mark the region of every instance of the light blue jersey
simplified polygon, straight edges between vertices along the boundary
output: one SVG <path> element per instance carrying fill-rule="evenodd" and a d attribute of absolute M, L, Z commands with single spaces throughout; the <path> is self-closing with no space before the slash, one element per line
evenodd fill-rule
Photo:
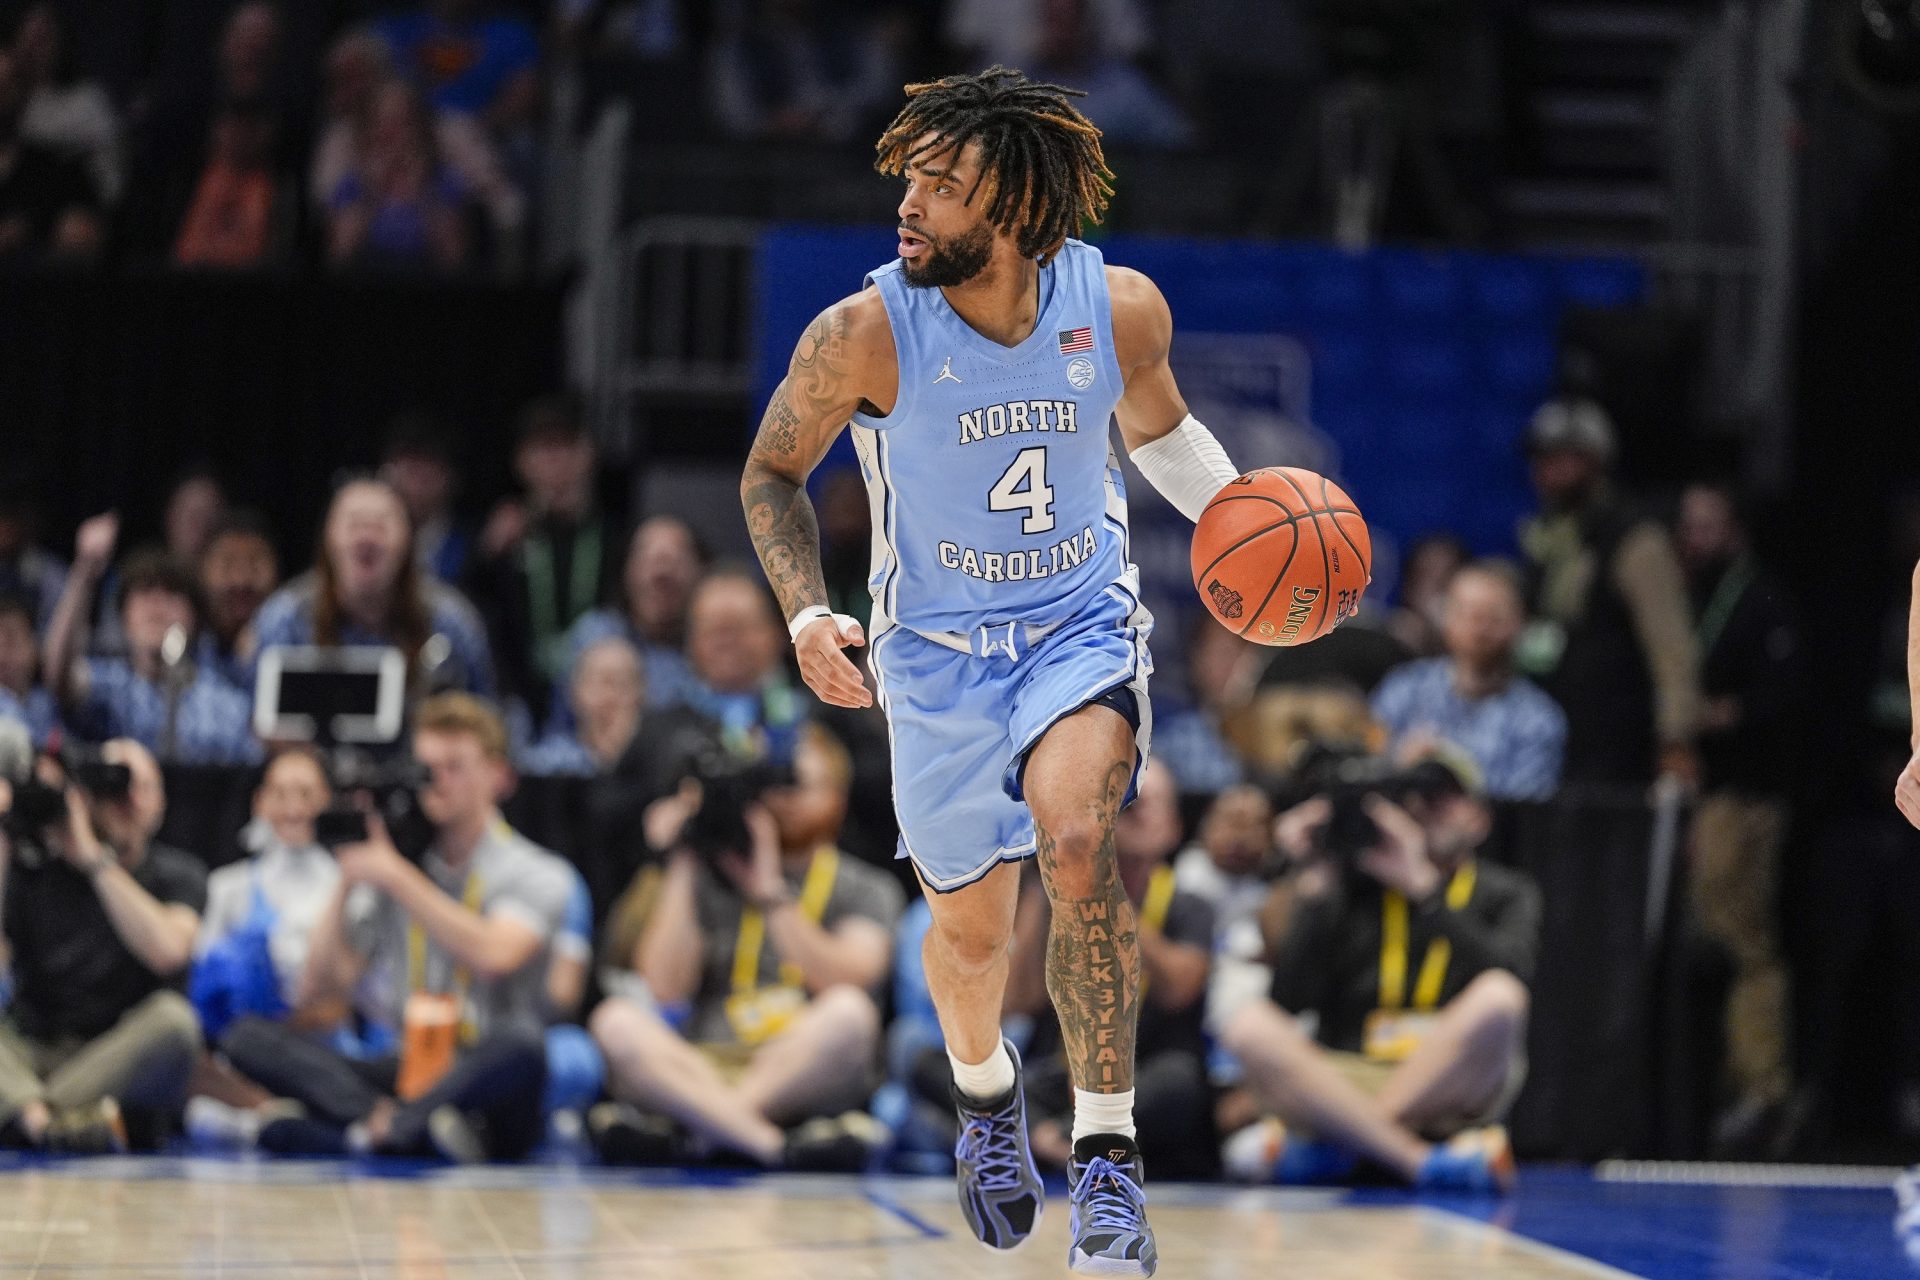
<path fill-rule="evenodd" d="M 1012 621 L 1053 626 L 1080 613 L 1101 590 L 1119 582 L 1137 599 L 1137 582 L 1127 559 L 1124 483 L 1110 444 L 1109 422 L 1124 385 L 1114 351 L 1110 301 L 1101 253 L 1070 239 L 1041 274 L 1041 311 L 1032 334 L 1017 347 L 1007 348 L 980 335 L 955 314 L 940 290 L 907 285 L 899 260 L 872 273 L 890 320 L 899 366 L 897 402 L 885 417 L 856 413 L 851 431 L 871 497 L 875 532 L 872 580 L 876 632 L 895 622 L 923 634 L 963 635 Z"/>
<path fill-rule="evenodd" d="M 1100 251 L 1071 239 L 1040 274 L 1041 310 L 1032 336 L 1012 349 L 988 340 L 959 319 L 938 289 L 908 286 L 898 261 L 872 273 L 888 314 L 898 358 L 898 396 L 887 416 L 856 414 L 852 432 L 871 500 L 874 530 L 870 661 L 889 726 L 901 849 L 933 889 L 947 893 L 973 884 L 1000 862 L 1031 856 L 1036 842 L 1021 783 L 1025 755 L 1062 718 L 1098 701 L 1134 721 L 1138 764 L 1144 762 L 1151 724 L 1147 693 L 1151 618 L 1139 603 L 1137 573 L 1128 560 L 1124 482 L 1110 443 L 1110 419 L 1124 387 L 1113 344 L 1111 305 Z"/>

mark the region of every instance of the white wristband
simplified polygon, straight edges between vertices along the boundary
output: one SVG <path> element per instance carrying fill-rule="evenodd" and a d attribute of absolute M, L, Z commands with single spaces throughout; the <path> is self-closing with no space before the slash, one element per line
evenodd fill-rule
<path fill-rule="evenodd" d="M 814 605 L 803 608 L 790 620 L 788 626 L 791 639 L 796 641 L 800 633 L 816 619 L 832 617 L 832 610 L 827 605 Z"/>
<path fill-rule="evenodd" d="M 1197 521 L 1210 500 L 1239 474 L 1209 430 L 1189 414 L 1172 432 L 1131 450 L 1131 459 L 1148 481 L 1189 519 Z"/>

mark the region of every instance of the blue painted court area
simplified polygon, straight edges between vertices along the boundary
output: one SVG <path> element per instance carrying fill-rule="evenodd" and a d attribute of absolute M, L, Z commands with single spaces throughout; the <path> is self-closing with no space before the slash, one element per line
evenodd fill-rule
<path fill-rule="evenodd" d="M 1483 1202 L 1444 1206 L 1529 1238 L 1608 1265 L 1646 1280 L 1915 1280 L 1920 1270 L 1907 1264 L 1892 1229 L 1895 1202 L 1889 1189 L 1819 1189 L 1761 1186 L 1716 1186 L 1605 1182 L 1582 1170 L 1527 1169 L 1517 1194 L 1504 1204 Z"/>

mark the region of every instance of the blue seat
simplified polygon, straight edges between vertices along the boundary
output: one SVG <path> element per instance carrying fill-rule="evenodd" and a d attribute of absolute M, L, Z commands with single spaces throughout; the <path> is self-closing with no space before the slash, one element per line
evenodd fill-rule
<path fill-rule="evenodd" d="M 1472 309 L 1480 315 L 1492 320 L 1520 325 L 1549 326 L 1558 308 L 1559 300 L 1548 263 L 1515 255 L 1486 256 L 1467 257 L 1469 275 L 1468 300 Z"/>
<path fill-rule="evenodd" d="M 1377 255 L 1382 298 L 1387 308 L 1396 315 L 1447 322 L 1457 318 L 1461 310 L 1464 274 L 1458 259 L 1453 256 L 1405 251 L 1384 251 Z"/>
<path fill-rule="evenodd" d="M 1483 349 L 1487 375 L 1486 388 L 1492 392 L 1537 403 L 1549 393 L 1554 381 L 1559 359 L 1558 343 L 1546 332 L 1515 329 L 1496 332 L 1489 336 Z"/>
<path fill-rule="evenodd" d="M 1298 303 L 1309 314 L 1317 317 L 1361 320 L 1370 319 L 1373 308 L 1370 258 L 1324 249 L 1304 258 L 1299 265 L 1297 281 L 1300 292 Z"/>
<path fill-rule="evenodd" d="M 1450 336 L 1408 335 L 1386 343 L 1386 369 L 1394 391 L 1401 394 L 1419 393 L 1453 396 L 1461 394 L 1472 382 L 1473 367 L 1472 352 L 1465 340 Z"/>

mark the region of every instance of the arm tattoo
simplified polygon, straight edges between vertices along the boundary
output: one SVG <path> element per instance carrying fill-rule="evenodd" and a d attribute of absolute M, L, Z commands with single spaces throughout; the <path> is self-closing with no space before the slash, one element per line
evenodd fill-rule
<path fill-rule="evenodd" d="M 816 515 L 804 488 L 804 477 L 832 437 L 847 421 L 842 383 L 849 357 L 848 325 L 840 307 L 834 307 L 816 319 L 798 343 L 786 377 L 775 392 L 760 425 L 743 475 L 742 496 L 750 537 L 787 618 L 808 606 L 827 603 Z"/>
<path fill-rule="evenodd" d="M 1074 1087 L 1101 1093 L 1123 1092 L 1133 1087 L 1140 970 L 1140 956 L 1135 912 L 1119 882 L 1113 829 L 1131 772 L 1131 764 L 1116 762 L 1109 771 L 1100 804 L 1100 839 L 1093 858 L 1091 889 L 1087 898 L 1065 897 L 1055 889 L 1059 865 L 1054 837 L 1043 827 L 1036 831 L 1036 857 L 1053 905 L 1047 952 L 1047 985 L 1059 1019 Z"/>

